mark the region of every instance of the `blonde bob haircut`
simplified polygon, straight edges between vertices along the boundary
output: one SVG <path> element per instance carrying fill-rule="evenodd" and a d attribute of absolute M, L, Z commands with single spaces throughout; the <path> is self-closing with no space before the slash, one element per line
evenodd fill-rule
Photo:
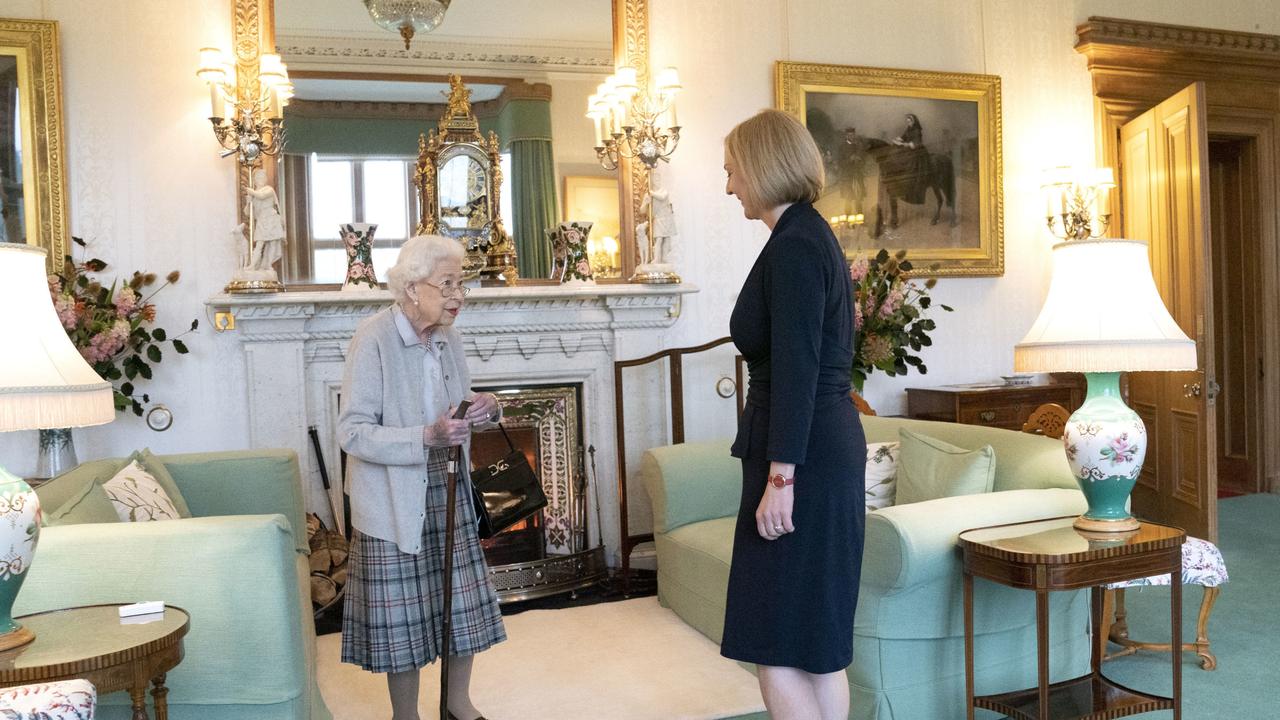
<path fill-rule="evenodd" d="M 442 261 L 453 259 L 461 263 L 465 254 L 460 241 L 438 235 L 419 235 L 409 239 L 401 246 L 395 265 L 387 271 L 387 286 L 397 304 L 407 302 L 406 288 L 415 282 L 427 279 L 431 276 Z"/>
<path fill-rule="evenodd" d="M 792 116 L 782 111 L 766 109 L 739 124 L 725 137 L 725 149 L 735 162 L 748 201 L 757 208 L 766 209 L 792 203 L 817 201 L 823 189 L 825 176 L 821 155 L 807 128 Z"/>

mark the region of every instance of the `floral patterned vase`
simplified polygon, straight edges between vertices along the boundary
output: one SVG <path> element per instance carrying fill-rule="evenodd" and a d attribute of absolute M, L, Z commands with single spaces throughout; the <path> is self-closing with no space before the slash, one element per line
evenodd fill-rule
<path fill-rule="evenodd" d="M 372 246 L 377 224 L 349 223 L 340 225 L 340 234 L 346 249 L 348 267 L 342 291 L 358 290 L 375 290 L 379 287 L 372 261 Z"/>
<path fill-rule="evenodd" d="M 1138 415 L 1123 402 L 1119 386 L 1119 372 L 1106 373 L 1087 373 L 1088 388 L 1085 402 L 1068 418 L 1063 439 L 1069 466 L 1086 498 L 1089 510 L 1075 522 L 1078 529 L 1103 532 L 1136 530 L 1139 522 L 1126 510 L 1126 502 L 1136 482 L 1144 461 L 1148 439 L 1144 424 Z"/>
<path fill-rule="evenodd" d="M 0 651 L 15 647 L 34 639 L 34 635 L 13 620 L 12 607 L 26 576 L 34 554 L 39 533 L 40 506 L 37 495 L 25 481 L 0 468 Z"/>
<path fill-rule="evenodd" d="M 544 231 L 551 243 L 553 256 L 552 271 L 551 277 L 565 283 L 575 282 L 586 283 L 594 283 L 593 269 L 590 267 L 587 240 L 593 223 L 589 221 L 571 221 L 561 223 L 554 228 L 549 228 Z"/>

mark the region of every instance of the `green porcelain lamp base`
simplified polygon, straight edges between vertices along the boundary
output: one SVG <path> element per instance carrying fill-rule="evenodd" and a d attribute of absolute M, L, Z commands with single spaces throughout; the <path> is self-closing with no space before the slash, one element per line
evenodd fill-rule
<path fill-rule="evenodd" d="M 32 562 L 38 538 L 40 513 L 39 498 L 25 481 L 0 467 L 0 558 L 4 558 L 0 565 L 0 652 L 32 642 L 34 633 L 12 620 L 12 608 Z"/>
<path fill-rule="evenodd" d="M 1127 505 L 1130 494 L 1141 471 L 1147 446 L 1145 426 L 1139 416 L 1124 403 L 1120 393 L 1118 372 L 1085 374 L 1088 382 L 1086 399 L 1082 405 L 1068 420 L 1063 437 L 1068 463 L 1090 507 L 1074 524 L 1076 529 L 1094 533 L 1115 533 L 1139 529 L 1139 521 L 1128 512 Z"/>

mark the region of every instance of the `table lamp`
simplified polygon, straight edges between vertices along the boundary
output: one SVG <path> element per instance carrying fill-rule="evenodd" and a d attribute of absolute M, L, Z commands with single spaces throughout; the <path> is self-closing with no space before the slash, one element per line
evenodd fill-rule
<path fill-rule="evenodd" d="M 50 300 L 44 250 L 21 244 L 0 243 L 0 326 L 0 340 L 5 344 L 0 353 L 0 432 L 99 425 L 112 421 L 115 415 L 112 385 L 99 377 L 77 351 L 62 326 Z M 12 607 L 33 557 L 39 532 L 40 510 L 37 495 L 26 482 L 0 467 L 0 651 L 30 642 L 35 635 L 12 620 Z"/>
<path fill-rule="evenodd" d="M 1148 445 L 1147 431 L 1140 417 L 1124 403 L 1119 386 L 1120 371 L 1189 371 L 1197 368 L 1196 346 L 1169 314 L 1154 284 L 1146 242 L 1108 238 L 1072 240 L 1054 245 L 1054 267 L 1048 296 L 1032 328 L 1015 348 L 1014 367 L 1019 372 L 1084 372 L 1088 381 L 1085 403 L 1069 417 L 1063 438 L 1068 463 L 1088 501 L 1088 511 L 1074 522 L 1077 529 L 1093 532 L 1120 532 L 1138 529 L 1138 521 L 1127 512 L 1127 500 L 1140 473 Z"/>

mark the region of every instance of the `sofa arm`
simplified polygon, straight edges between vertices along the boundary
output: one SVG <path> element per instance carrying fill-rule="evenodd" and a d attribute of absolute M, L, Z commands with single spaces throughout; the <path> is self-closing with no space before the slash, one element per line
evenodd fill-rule
<path fill-rule="evenodd" d="M 294 451 L 282 449 L 259 449 L 252 450 L 196 453 L 158 456 L 177 484 L 194 517 L 272 514 L 281 514 L 288 520 L 296 550 L 307 553 L 305 514 L 298 458 Z"/>
<path fill-rule="evenodd" d="M 966 529 L 1036 520 L 1083 513 L 1088 507 L 1080 490 L 1050 489 L 1016 490 L 949 497 L 891 507 L 868 513 L 861 580 L 864 586 L 874 588 L 882 595 L 890 595 L 944 576 L 953 570 L 958 560 L 958 534 Z"/>
<path fill-rule="evenodd" d="M 304 634 L 296 554 L 286 520 L 281 515 L 255 515 L 148 522 L 68 525 L 42 528 L 31 568 L 15 603 L 15 616 L 81 605 L 159 600 L 187 611 L 191 617 L 183 661 L 169 675 L 170 701 L 187 704 L 278 703 L 298 697 L 306 686 Z"/>
<path fill-rule="evenodd" d="M 639 476 L 652 502 L 654 533 L 665 533 L 694 522 L 736 515 L 740 503 L 742 480 L 740 461 L 729 454 L 731 440 L 723 440 L 680 444 L 653 448 L 642 455 Z"/>

